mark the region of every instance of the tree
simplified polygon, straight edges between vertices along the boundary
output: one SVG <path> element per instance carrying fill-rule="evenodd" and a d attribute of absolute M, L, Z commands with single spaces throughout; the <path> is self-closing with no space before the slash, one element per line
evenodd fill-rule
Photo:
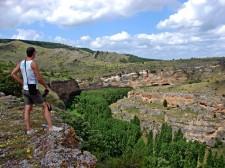
<path fill-rule="evenodd" d="M 153 155 L 153 151 L 154 145 L 153 147 L 154 143 L 153 134 L 152 130 L 148 132 L 150 133 L 147 134 L 147 146 L 148 150 L 147 148 L 148 152 L 148 155 L 152 156 Z"/>
<path fill-rule="evenodd" d="M 174 133 L 174 136 L 173 141 L 176 142 L 180 140 L 185 140 L 183 133 L 180 128 L 178 131 Z"/>
<path fill-rule="evenodd" d="M 163 104 L 164 107 L 167 107 L 168 105 L 168 103 L 166 99 L 164 99 Z"/>
<path fill-rule="evenodd" d="M 218 162 L 218 168 L 225 168 L 225 164 L 224 157 L 223 155 L 220 155 Z"/>
<path fill-rule="evenodd" d="M 138 125 L 136 126 L 140 127 L 140 119 L 135 115 L 134 117 L 130 122 L 133 124 Z"/>
<path fill-rule="evenodd" d="M 169 124 L 163 123 L 161 130 L 160 136 L 159 137 L 159 141 L 163 142 L 164 143 L 170 143 L 172 140 L 172 130 L 171 126 L 167 125 Z"/>
<path fill-rule="evenodd" d="M 199 144 L 197 148 L 198 150 L 199 162 L 203 164 L 205 154 L 206 146 L 198 142 L 198 144 Z"/>
<path fill-rule="evenodd" d="M 206 167 L 209 168 L 215 167 L 214 166 L 214 159 L 212 154 L 212 150 L 210 148 L 209 151 L 207 159 L 207 163 Z"/>
<path fill-rule="evenodd" d="M 221 147 L 223 143 L 222 142 L 220 139 L 216 138 L 216 142 L 214 146 L 216 148 L 220 147 L 220 145 Z"/>
<path fill-rule="evenodd" d="M 184 167 L 185 155 L 186 157 L 185 153 L 187 150 L 188 143 L 184 141 L 180 140 L 176 142 L 171 142 L 169 145 L 169 160 L 172 167 L 174 167 L 179 168 Z"/>

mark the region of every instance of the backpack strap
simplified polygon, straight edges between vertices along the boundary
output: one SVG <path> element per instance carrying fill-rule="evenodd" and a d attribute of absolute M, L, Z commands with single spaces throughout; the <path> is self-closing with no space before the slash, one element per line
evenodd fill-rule
<path fill-rule="evenodd" d="M 26 60 L 24 60 L 25 67 L 25 71 L 27 80 L 27 86 L 28 84 L 28 80 L 26 68 Z"/>

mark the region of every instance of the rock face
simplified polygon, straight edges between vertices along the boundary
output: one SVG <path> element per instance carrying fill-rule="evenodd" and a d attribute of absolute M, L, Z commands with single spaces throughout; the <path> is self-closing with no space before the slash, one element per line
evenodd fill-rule
<path fill-rule="evenodd" d="M 198 67 L 189 66 L 191 67 L 171 68 L 163 70 L 158 71 L 150 69 L 141 70 L 137 72 L 127 73 L 121 73 L 104 76 L 96 76 L 94 79 L 94 83 L 86 80 L 74 81 L 76 80 L 58 81 L 54 81 L 50 83 L 52 90 L 56 92 L 62 101 L 63 100 L 65 102 L 69 100 L 70 96 L 73 96 L 76 92 L 78 90 L 93 89 L 97 88 L 110 87 L 130 87 L 135 88 L 139 87 L 158 86 L 173 85 L 182 84 L 186 82 L 195 82 L 206 78 L 207 77 L 214 76 L 214 74 L 219 75 L 217 74 L 223 75 L 221 71 L 221 64 L 216 65 L 209 65 Z M 95 58 L 99 53 L 98 51 L 94 54 Z"/>
<path fill-rule="evenodd" d="M 221 67 L 218 63 L 218 65 L 210 65 L 199 67 L 191 67 L 176 68 L 178 69 L 172 68 L 168 69 L 159 71 L 152 70 L 150 69 L 142 70 L 138 72 L 126 73 L 121 73 L 114 75 L 99 77 L 99 79 L 101 82 L 103 87 L 113 86 L 114 87 L 133 87 L 133 88 L 145 86 L 157 86 L 170 85 L 181 84 L 188 81 L 195 81 L 203 79 L 210 76 L 213 76 L 213 72 L 219 74 L 217 73 L 221 73 Z"/>
<path fill-rule="evenodd" d="M 75 80 L 71 79 L 72 80 L 58 81 L 52 81 L 50 84 L 50 88 L 55 92 L 58 94 L 59 98 L 65 102 L 69 100 L 70 96 L 71 96 L 76 93 L 77 90 L 79 90 L 79 86 L 77 82 Z"/>
<path fill-rule="evenodd" d="M 172 68 L 158 72 L 150 70 L 145 70 L 134 73 L 113 75 L 101 78 L 104 86 L 134 87 L 133 91 L 129 92 L 127 99 L 120 100 L 114 104 L 110 106 L 114 117 L 129 121 L 134 118 L 135 114 L 140 119 L 141 123 L 141 127 L 143 131 L 153 130 L 155 133 L 161 130 L 161 125 L 165 122 L 170 123 L 174 131 L 181 129 L 184 133 L 187 140 L 197 140 L 210 146 L 214 146 L 217 139 L 221 140 L 225 146 L 225 104 L 224 106 L 225 98 L 224 81 L 219 84 L 195 85 L 189 85 L 186 83 L 200 83 L 201 80 L 211 79 L 217 76 L 217 83 L 220 83 L 219 80 L 223 81 L 224 72 L 221 68 L 222 64 L 214 64 L 216 65 L 193 66 L 177 68 L 178 69 Z M 186 88 L 179 87 L 185 84 L 187 88 L 194 87 L 188 91 Z M 166 100 L 168 107 L 163 107 L 164 100 Z M 157 86 L 159 87 L 154 87 L 160 89 L 143 89 L 146 88 L 153 88 L 152 86 Z M 169 88 L 165 91 L 159 91 L 163 88 Z M 195 86 L 198 88 L 194 90 Z"/>
<path fill-rule="evenodd" d="M 63 124 L 64 130 L 65 131 L 61 132 L 53 132 L 46 134 L 42 135 L 38 138 L 35 138 L 31 140 L 30 144 L 33 145 L 32 149 L 35 149 L 34 153 L 34 157 L 38 160 L 40 161 L 42 167 L 79 167 L 77 168 L 83 167 L 94 168 L 96 164 L 96 158 L 91 153 L 86 151 L 82 151 L 81 146 L 81 140 L 77 137 L 73 128 L 68 126 L 68 125 Z"/>
<path fill-rule="evenodd" d="M 156 133 L 161 130 L 161 125 L 165 122 L 170 123 L 174 131 L 181 129 L 185 136 L 188 141 L 192 141 L 197 140 L 209 146 L 214 146 L 217 139 L 221 140 L 224 146 L 225 144 L 225 114 L 224 97 L 220 96 L 215 96 L 211 93 L 204 93 L 199 91 L 194 94 L 192 93 L 188 93 L 151 91 L 151 89 L 148 91 L 144 89 L 135 89 L 132 91 L 130 91 L 127 98 L 120 100 L 116 103 L 110 106 L 114 117 L 125 120 L 129 121 L 134 118 L 135 115 L 140 119 L 141 123 L 141 127 L 142 131 L 147 131 L 152 130 Z M 163 107 L 163 101 L 167 99 L 168 107 Z"/>

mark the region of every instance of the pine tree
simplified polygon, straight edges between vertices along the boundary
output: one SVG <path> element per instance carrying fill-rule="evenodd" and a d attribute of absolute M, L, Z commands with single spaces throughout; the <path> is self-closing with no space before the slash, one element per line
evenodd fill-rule
<path fill-rule="evenodd" d="M 176 142 L 180 140 L 185 140 L 183 133 L 180 128 L 178 131 L 174 133 L 174 136 L 173 141 Z"/>
<path fill-rule="evenodd" d="M 131 123 L 136 125 L 140 127 L 140 119 L 135 115 L 133 119 L 130 121 Z"/>
<path fill-rule="evenodd" d="M 172 130 L 171 126 L 167 125 L 169 124 L 164 123 L 162 126 L 162 127 L 159 140 L 160 141 L 164 143 L 170 143 L 172 140 Z"/>
<path fill-rule="evenodd" d="M 218 165 L 217 163 L 218 167 L 219 168 L 225 168 L 225 162 L 223 154 L 222 156 L 221 154 L 218 160 Z"/>
<path fill-rule="evenodd" d="M 209 153 L 207 159 L 207 163 L 206 167 L 209 168 L 215 167 L 214 166 L 214 160 L 213 155 L 211 150 L 210 148 Z"/>
<path fill-rule="evenodd" d="M 147 143 L 148 153 L 151 157 L 153 154 L 153 146 L 154 148 L 153 144 L 154 140 L 153 139 L 153 134 L 152 129 L 147 135 Z"/>
<path fill-rule="evenodd" d="M 166 99 L 164 99 L 163 104 L 164 107 L 167 107 L 168 105 L 168 103 Z"/>

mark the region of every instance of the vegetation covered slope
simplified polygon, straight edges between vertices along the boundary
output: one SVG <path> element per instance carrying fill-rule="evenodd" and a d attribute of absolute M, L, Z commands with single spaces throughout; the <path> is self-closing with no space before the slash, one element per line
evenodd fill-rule
<path fill-rule="evenodd" d="M 39 67 L 53 78 L 65 78 L 84 79 L 93 80 L 97 76 L 112 75 L 110 74 L 137 72 L 144 69 L 148 69 L 158 71 L 167 67 L 177 67 L 196 66 L 200 66 L 215 63 L 223 59 L 222 58 L 179 60 L 167 61 L 147 59 L 137 57 L 132 55 L 106 52 L 97 51 L 93 51 L 89 49 L 81 49 L 60 44 L 56 43 L 42 42 L 36 41 L 14 40 L 0 39 L 0 61 L 4 61 L 8 62 L 10 61 L 15 64 L 26 57 L 26 48 L 29 46 L 34 46 L 38 52 L 36 60 L 39 62 Z"/>
<path fill-rule="evenodd" d="M 84 141 L 84 148 L 94 153 L 98 159 L 98 167 L 116 168 L 119 167 L 133 167 L 138 168 L 153 167 L 157 168 L 168 167 L 185 168 L 206 167 L 224 167 L 224 159 L 222 154 L 218 152 L 211 152 L 213 151 L 197 141 L 193 142 L 187 142 L 180 130 L 173 132 L 171 126 L 164 123 L 161 128 L 160 132 L 154 136 L 153 131 L 141 132 L 140 127 L 140 121 L 137 116 L 128 121 L 123 121 L 113 118 L 108 106 L 119 99 L 129 90 L 125 89 L 109 89 L 102 89 L 91 91 L 86 91 L 76 98 L 70 109 L 63 116 L 64 120 L 74 127 Z M 218 144 L 219 147 L 222 144 Z"/>

